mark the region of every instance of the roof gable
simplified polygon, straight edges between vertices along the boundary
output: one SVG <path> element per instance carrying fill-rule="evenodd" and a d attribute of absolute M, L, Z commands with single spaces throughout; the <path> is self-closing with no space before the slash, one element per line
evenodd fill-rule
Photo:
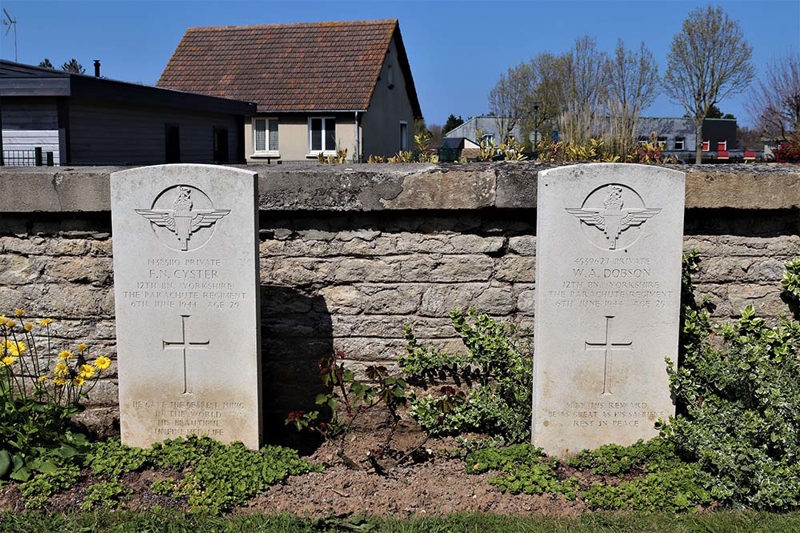
<path fill-rule="evenodd" d="M 409 94 L 416 113 L 420 109 L 396 19 L 371 21 L 308 23 L 190 28 L 185 34 L 163 72 L 157 86 L 255 102 L 261 112 L 334 111 L 351 111 L 367 109 L 391 40 L 396 37 L 400 62 L 410 86 Z"/>

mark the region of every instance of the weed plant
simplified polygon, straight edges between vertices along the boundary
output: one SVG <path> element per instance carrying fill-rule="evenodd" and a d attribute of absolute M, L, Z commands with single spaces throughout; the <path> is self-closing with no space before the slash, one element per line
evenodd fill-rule
<path fill-rule="evenodd" d="M 467 349 L 466 353 L 454 354 L 443 352 L 435 347 L 421 344 L 409 326 L 404 331 L 407 342 L 407 353 L 398 360 L 406 381 L 423 389 L 424 393 L 414 396 L 410 403 L 409 412 L 427 432 L 433 435 L 455 435 L 468 432 L 482 433 L 514 443 L 524 442 L 530 439 L 530 429 L 532 382 L 532 356 L 529 343 L 520 336 L 513 325 L 496 321 L 474 309 L 465 312 L 455 311 L 451 313 L 452 324 Z"/>
<path fill-rule="evenodd" d="M 85 436 L 72 428 L 69 419 L 81 410 L 80 401 L 94 386 L 101 375 L 111 364 L 111 359 L 102 355 L 92 358 L 89 347 L 80 342 L 74 350 L 64 347 L 60 350 L 53 345 L 51 330 L 52 319 L 27 320 L 23 309 L 16 309 L 12 318 L 0 315 L 0 442 L 0 485 L 4 480 L 27 481 L 36 474 L 54 474 L 61 469 L 74 465 L 76 458 L 87 451 L 88 441 Z"/>

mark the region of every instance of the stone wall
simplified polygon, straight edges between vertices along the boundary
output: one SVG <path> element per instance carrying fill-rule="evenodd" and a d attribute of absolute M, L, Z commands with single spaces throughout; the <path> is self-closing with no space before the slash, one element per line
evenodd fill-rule
<path fill-rule="evenodd" d="M 404 351 L 403 325 L 411 324 L 419 338 L 453 349 L 460 349 L 447 315 L 452 310 L 470 306 L 528 329 L 533 325 L 535 242 L 535 174 L 542 166 L 531 163 L 458 166 L 396 165 L 341 167 L 259 167 L 262 316 L 265 397 L 269 427 L 281 426 L 286 412 L 313 402 L 317 359 L 337 349 L 355 369 L 376 361 L 391 366 Z M 62 341 L 88 340 L 95 353 L 114 354 L 113 281 L 108 184 L 111 168 L 9 169 L 0 172 L 0 313 L 22 306 L 31 317 L 50 316 L 57 320 L 54 330 Z M 787 310 L 779 295 L 784 262 L 800 254 L 800 170 L 797 166 L 751 165 L 736 167 L 676 167 L 687 172 L 686 248 L 699 248 L 703 259 L 697 279 L 700 290 L 712 295 L 718 319 L 733 316 L 748 302 L 771 320 Z M 116 377 L 112 371 L 90 394 L 92 408 L 85 417 L 102 432 L 112 430 L 116 414 Z"/>

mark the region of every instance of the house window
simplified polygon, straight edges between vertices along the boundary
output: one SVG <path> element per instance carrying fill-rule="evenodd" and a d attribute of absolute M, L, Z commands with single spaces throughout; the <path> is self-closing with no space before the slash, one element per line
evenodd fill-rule
<path fill-rule="evenodd" d="M 479 141 L 484 142 L 488 145 L 489 145 L 495 142 L 495 135 L 493 134 L 484 134 Z"/>
<path fill-rule="evenodd" d="M 399 145 L 400 147 L 400 151 L 408 151 L 408 123 L 404 121 L 400 121 L 400 141 Z"/>
<path fill-rule="evenodd" d="M 717 144 L 717 151 L 727 151 L 727 141 L 718 141 Z"/>
<path fill-rule="evenodd" d="M 278 119 L 270 118 L 255 118 L 253 121 L 254 143 L 254 150 L 256 154 L 270 152 L 276 152 L 279 150 L 278 133 Z"/>
<path fill-rule="evenodd" d="M 710 140 L 706 139 L 704 139 L 702 145 L 702 151 L 710 151 Z"/>
<path fill-rule="evenodd" d="M 685 144 L 685 138 L 683 137 L 676 137 L 674 143 L 674 149 L 677 150 L 684 150 Z"/>
<path fill-rule="evenodd" d="M 387 85 L 389 89 L 393 88 L 395 83 L 394 78 L 394 72 L 392 68 L 392 64 L 390 63 L 387 68 Z"/>
<path fill-rule="evenodd" d="M 667 137 L 665 136 L 658 136 L 657 138 L 657 142 L 659 149 L 663 150 L 666 149 L 667 145 Z"/>
<path fill-rule="evenodd" d="M 309 118 L 309 144 L 311 153 L 317 153 L 321 151 L 336 151 L 336 137 L 335 133 L 336 125 L 336 120 L 333 118 Z"/>

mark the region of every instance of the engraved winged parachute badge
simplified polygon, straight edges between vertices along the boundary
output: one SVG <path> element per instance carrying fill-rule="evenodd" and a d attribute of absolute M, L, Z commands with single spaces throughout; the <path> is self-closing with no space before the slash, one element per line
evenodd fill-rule
<path fill-rule="evenodd" d="M 203 209 L 193 210 L 193 203 L 191 197 L 191 188 L 181 186 L 173 203 L 173 210 L 134 209 L 136 212 L 154 224 L 165 228 L 172 232 L 178 239 L 182 251 L 188 251 L 188 242 L 196 231 L 201 228 L 214 226 L 216 222 L 230 213 L 230 209 Z"/>
<path fill-rule="evenodd" d="M 604 201 L 604 208 L 566 208 L 567 212 L 573 215 L 585 224 L 596 227 L 604 233 L 611 250 L 616 249 L 617 241 L 622 233 L 630 227 L 641 225 L 660 212 L 662 208 L 623 208 L 624 203 L 622 196 L 623 191 L 621 187 L 612 185 Z"/>

